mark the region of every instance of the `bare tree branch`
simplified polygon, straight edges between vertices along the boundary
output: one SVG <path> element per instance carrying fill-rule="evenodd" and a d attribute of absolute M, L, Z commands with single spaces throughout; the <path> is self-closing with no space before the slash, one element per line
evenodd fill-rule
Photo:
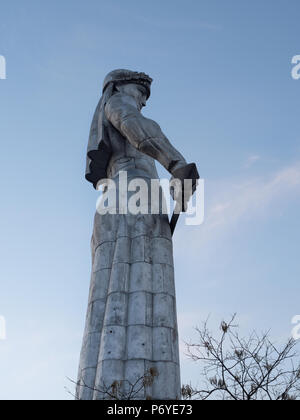
<path fill-rule="evenodd" d="M 247 338 L 241 338 L 236 331 L 237 327 L 234 323 L 236 315 L 228 322 L 223 321 L 220 326 L 221 336 L 217 339 L 209 332 L 207 320 L 201 329 L 197 328 L 199 340 L 197 343 L 186 343 L 188 357 L 196 362 L 200 362 L 202 367 L 201 378 L 203 385 L 202 389 L 195 389 L 190 385 L 182 386 L 182 394 L 184 399 L 198 399 L 205 400 L 210 399 L 233 400 L 300 400 L 300 371 L 299 356 L 295 349 L 296 342 L 291 339 L 281 348 L 277 348 L 269 339 L 269 332 L 261 335 L 254 332 Z"/>

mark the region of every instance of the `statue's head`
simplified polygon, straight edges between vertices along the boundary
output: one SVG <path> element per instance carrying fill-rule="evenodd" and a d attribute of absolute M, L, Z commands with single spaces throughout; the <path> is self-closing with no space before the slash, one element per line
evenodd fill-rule
<path fill-rule="evenodd" d="M 110 88 L 133 97 L 136 101 L 139 109 L 146 105 L 146 102 L 150 96 L 151 92 L 151 87 L 152 79 L 146 74 L 123 69 L 119 69 L 111 72 L 107 75 L 104 81 L 103 88 L 103 93 Z"/>

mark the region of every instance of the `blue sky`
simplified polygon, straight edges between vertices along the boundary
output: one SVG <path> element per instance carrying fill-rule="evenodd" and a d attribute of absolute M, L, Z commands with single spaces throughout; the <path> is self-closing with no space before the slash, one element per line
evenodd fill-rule
<path fill-rule="evenodd" d="M 113 0 L 66 0 L 49 2 L 12 0 L 1 4 L 0 23 L 0 52 L 7 60 L 7 80 L 0 80 L 0 120 L 1 152 L 0 156 L 1 220 L 0 315 L 5 317 L 7 325 L 7 341 L 0 341 L 0 399 L 69 399 L 64 386 L 72 388 L 65 377 L 76 378 L 88 293 L 90 270 L 89 244 L 97 194 L 84 179 L 86 145 L 92 115 L 100 94 L 102 81 L 110 70 L 122 67 L 146 72 L 154 78 L 152 95 L 144 114 L 159 122 L 166 135 L 188 160 L 196 162 L 205 181 L 206 222 L 201 227 L 187 227 L 181 222 L 174 238 L 179 327 L 182 353 L 182 381 L 197 383 L 197 368 L 185 358 L 183 341 L 195 337 L 194 327 L 211 315 L 213 327 L 217 328 L 218 322 L 237 311 L 242 331 L 270 329 L 274 339 L 280 341 L 290 337 L 292 316 L 300 313 L 299 294 L 300 123 L 299 116 L 300 82 L 291 78 L 292 57 L 300 53 L 299 19 L 300 5 L 298 0 L 252 0 L 201 0 L 129 1 Z"/>

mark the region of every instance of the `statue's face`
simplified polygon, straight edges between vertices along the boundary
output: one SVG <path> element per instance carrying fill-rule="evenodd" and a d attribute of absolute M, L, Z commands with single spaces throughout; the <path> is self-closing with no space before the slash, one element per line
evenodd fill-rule
<path fill-rule="evenodd" d="M 139 110 L 146 106 L 147 98 L 147 91 L 145 87 L 139 84 L 132 83 L 128 83 L 128 84 L 121 85 L 116 88 L 120 91 L 120 92 L 128 95 L 134 98 L 137 104 Z"/>

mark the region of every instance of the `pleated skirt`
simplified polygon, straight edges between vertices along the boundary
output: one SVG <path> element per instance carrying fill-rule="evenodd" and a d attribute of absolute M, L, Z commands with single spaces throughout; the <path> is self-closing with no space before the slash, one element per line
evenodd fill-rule
<path fill-rule="evenodd" d="M 178 336 L 174 275 L 173 248 L 168 216 L 163 214 L 115 215 L 108 214 L 102 215 L 96 213 L 92 241 L 92 249 L 93 265 L 85 330 L 81 354 L 76 397 L 81 400 L 126 399 L 149 400 L 154 399 L 163 400 L 180 399 L 181 391 Z"/>

